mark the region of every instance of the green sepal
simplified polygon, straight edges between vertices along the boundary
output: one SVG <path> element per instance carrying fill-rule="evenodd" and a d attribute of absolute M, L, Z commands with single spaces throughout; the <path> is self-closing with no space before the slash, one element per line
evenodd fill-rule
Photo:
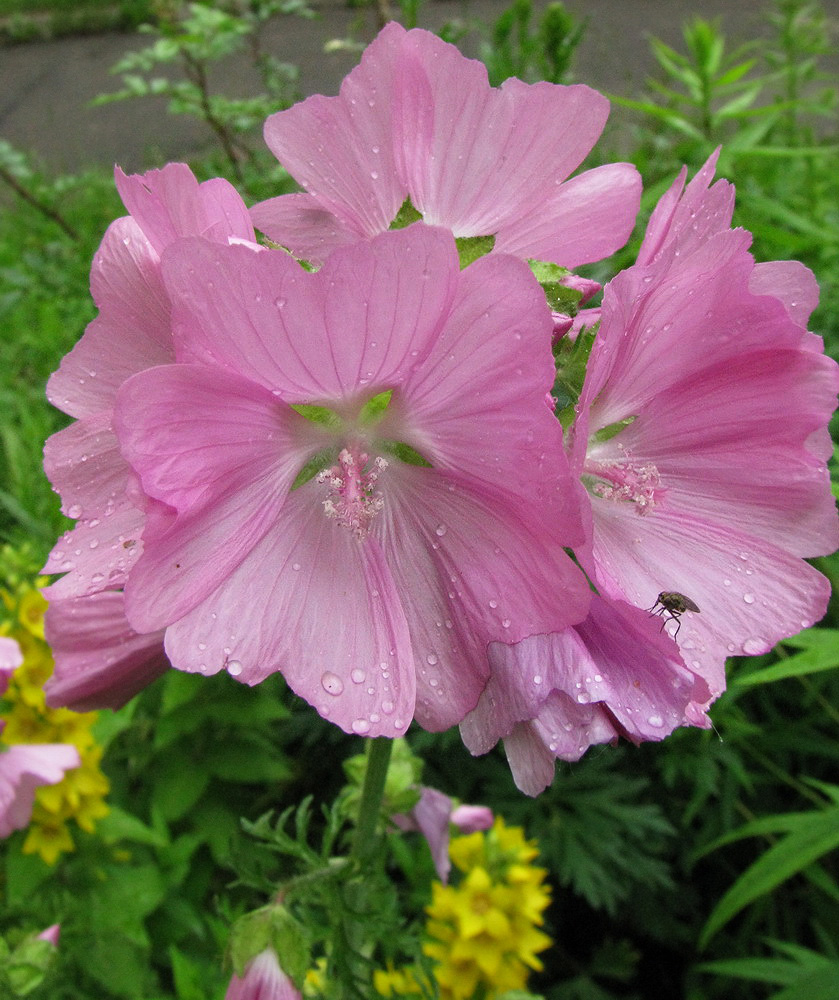
<path fill-rule="evenodd" d="M 633 423 L 637 418 L 636 414 L 601 428 L 590 436 L 591 443 L 601 443 L 609 440 L 614 437 L 626 427 Z"/>
<path fill-rule="evenodd" d="M 311 963 L 310 952 L 303 929 L 283 904 L 273 903 L 250 912 L 238 919 L 232 927 L 228 947 L 233 969 L 237 976 L 242 977 L 249 962 L 267 948 L 272 948 L 278 957 L 282 969 L 294 982 L 298 988 L 302 988 L 303 980 Z"/>
<path fill-rule="evenodd" d="M 487 236 L 461 237 L 455 239 L 460 261 L 460 268 L 463 269 L 481 257 L 491 252 L 495 243 L 495 235 L 485 235 Z"/>
<path fill-rule="evenodd" d="M 384 452 L 398 459 L 404 463 L 410 465 L 429 468 L 433 467 L 431 463 L 427 460 L 418 452 L 409 445 L 402 442 L 394 441 L 382 441 L 379 445 Z"/>
<path fill-rule="evenodd" d="M 394 390 L 390 389 L 377 394 L 365 403 L 361 411 L 360 418 L 361 425 L 369 425 L 377 422 L 386 410 L 390 402 Z"/>
<path fill-rule="evenodd" d="M 334 464 L 336 457 L 333 451 L 321 451 L 307 461 L 297 474 L 290 488 L 290 492 L 297 489 L 317 476 L 325 469 Z"/>
<path fill-rule="evenodd" d="M 50 942 L 40 939 L 35 936 L 30 936 L 21 941 L 3 961 L 3 970 L 15 997 L 25 997 L 40 986 L 55 955 L 56 949 Z"/>
<path fill-rule="evenodd" d="M 399 210 L 396 216 L 389 226 L 391 230 L 403 228 L 413 223 L 422 219 L 422 215 L 412 204 L 410 198 L 406 198 Z"/>
<path fill-rule="evenodd" d="M 588 360 L 599 323 L 589 327 L 584 328 L 574 340 L 562 336 L 555 344 L 553 350 L 557 376 L 551 393 L 557 399 L 555 412 L 564 430 L 574 421 L 576 404 L 580 396 L 585 378 Z"/>
<path fill-rule="evenodd" d="M 300 415 L 311 422 L 329 428 L 337 428 L 341 426 L 340 418 L 331 410 L 327 407 L 314 404 L 291 404 L 291 408 Z"/>
<path fill-rule="evenodd" d="M 527 263 L 543 290 L 550 309 L 555 312 L 564 313 L 572 316 L 576 314 L 582 294 L 580 290 L 569 288 L 562 284 L 562 279 L 572 273 L 567 269 L 550 262 L 529 259 Z"/>

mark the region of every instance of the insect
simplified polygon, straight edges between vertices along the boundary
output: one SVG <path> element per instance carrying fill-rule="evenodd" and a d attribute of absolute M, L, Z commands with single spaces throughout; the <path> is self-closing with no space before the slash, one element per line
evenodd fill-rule
<path fill-rule="evenodd" d="M 678 622 L 672 637 L 675 639 L 681 627 L 680 616 L 687 611 L 700 614 L 700 608 L 689 598 L 678 592 L 665 592 L 659 594 L 654 604 L 648 611 L 663 616 L 662 630 L 668 621 L 672 620 Z"/>

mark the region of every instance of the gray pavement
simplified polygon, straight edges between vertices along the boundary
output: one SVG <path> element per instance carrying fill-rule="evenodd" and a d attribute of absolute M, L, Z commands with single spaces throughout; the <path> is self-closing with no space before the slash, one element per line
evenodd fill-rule
<path fill-rule="evenodd" d="M 95 95 L 119 89 L 120 81 L 108 71 L 124 53 L 148 43 L 148 35 L 109 34 L 0 48 L 0 137 L 27 151 L 32 152 L 52 171 L 73 170 L 89 165 L 108 165 L 118 162 L 127 170 L 137 170 L 173 159 L 184 159 L 208 147 L 211 141 L 208 129 L 187 117 L 167 115 L 163 99 L 147 98 L 92 108 L 88 104 Z M 719 17 L 732 45 L 764 34 L 764 0 L 569 0 L 565 5 L 576 14 L 589 18 L 589 27 L 576 62 L 577 78 L 602 90 L 626 94 L 637 92 L 653 65 L 647 40 L 651 33 L 674 45 L 680 44 L 682 23 L 695 13 L 707 18 Z M 287 16 L 266 28 L 265 49 L 299 66 L 302 93 L 333 93 L 356 59 L 347 52 L 324 53 L 325 41 L 345 35 L 360 15 L 337 0 L 322 0 L 313 4 L 321 16 L 313 21 Z M 507 0 L 430 0 L 421 11 L 421 26 L 435 28 L 454 17 L 495 19 L 507 5 Z M 257 83 L 238 60 L 223 64 L 212 81 L 217 90 L 232 95 L 253 93 Z M 369 10 L 356 37 L 369 40 L 375 32 Z M 839 0 L 828 0 L 826 6 L 839 14 Z"/>

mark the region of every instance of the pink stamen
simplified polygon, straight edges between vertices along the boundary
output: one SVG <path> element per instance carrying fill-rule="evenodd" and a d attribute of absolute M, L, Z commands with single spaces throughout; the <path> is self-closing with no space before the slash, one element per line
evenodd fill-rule
<path fill-rule="evenodd" d="M 366 537 L 372 518 L 384 508 L 384 497 L 376 487 L 379 475 L 388 465 L 386 459 L 377 456 L 368 470 L 369 455 L 361 450 L 343 448 L 338 457 L 338 464 L 320 473 L 317 478 L 318 482 L 328 484 L 330 490 L 323 502 L 324 511 L 327 517 L 336 519 L 339 524 L 350 529 L 359 540 Z"/>

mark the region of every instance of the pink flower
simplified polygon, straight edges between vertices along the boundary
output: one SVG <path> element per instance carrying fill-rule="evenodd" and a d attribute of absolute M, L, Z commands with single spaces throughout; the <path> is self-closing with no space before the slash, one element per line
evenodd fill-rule
<path fill-rule="evenodd" d="M 5 838 L 15 830 L 25 828 L 31 818 L 36 787 L 53 784 L 62 780 L 66 771 L 79 767 L 81 762 L 76 748 L 67 744 L 22 744 L 0 749 L 0 838 Z"/>
<path fill-rule="evenodd" d="M 527 84 L 509 78 L 499 89 L 490 88 L 484 64 L 463 57 L 456 48 L 420 28 L 407 31 L 394 21 L 385 26 L 344 81 L 338 97 L 314 96 L 267 119 L 264 136 L 271 150 L 308 192 L 281 196 L 256 205 L 251 213 L 258 228 L 305 259 L 322 262 L 335 247 L 356 242 L 388 229 L 407 197 L 428 223 L 449 228 L 457 236 L 495 235 L 495 251 L 555 262 L 569 268 L 607 256 L 622 245 L 631 233 L 640 198 L 640 179 L 631 164 L 614 164 L 593 169 L 567 180 L 590 151 L 606 122 L 609 101 L 584 85 Z"/>
<path fill-rule="evenodd" d="M 23 656 L 18 643 L 14 639 L 4 636 L 0 636 L 0 696 L 5 692 L 12 674 L 23 662 Z"/>
<path fill-rule="evenodd" d="M 173 303 L 178 363 L 138 373 L 119 392 L 115 422 L 120 445 L 148 499 L 143 551 L 124 588 L 128 621 L 142 635 L 165 628 L 165 650 L 174 667 L 206 674 L 226 670 L 251 685 L 280 669 L 293 689 L 345 730 L 367 735 L 401 735 L 414 715 L 426 729 L 446 729 L 474 706 L 489 674 L 486 645 L 562 628 L 585 617 L 590 590 L 562 548 L 582 538 L 559 426 L 543 402 L 554 376 L 550 348 L 551 318 L 540 289 L 524 263 L 494 254 L 460 272 L 453 237 L 445 231 L 419 224 L 334 253 L 319 272 L 308 274 L 284 253 L 185 239 L 164 254 L 164 274 Z"/>
<path fill-rule="evenodd" d="M 233 975 L 224 1000 L 302 1000 L 302 996 L 282 969 L 273 948 L 266 948 L 249 962 L 242 977 Z"/>
<path fill-rule="evenodd" d="M 826 430 L 839 384 L 835 362 L 823 356 L 821 341 L 803 326 L 818 296 L 811 274 L 794 261 L 756 265 L 748 252 L 749 233 L 730 229 L 734 190 L 723 180 L 711 186 L 715 156 L 684 190 L 684 173 L 660 202 L 651 219 L 638 262 L 605 288 L 602 315 L 570 439 L 571 462 L 588 494 L 590 529 L 587 543 L 575 552 L 598 590 L 586 620 L 561 634 L 533 636 L 511 647 L 491 646 L 492 677 L 477 707 L 460 726 L 470 750 L 483 753 L 502 737 L 517 785 L 534 795 L 551 782 L 555 758 L 575 760 L 591 745 L 626 737 L 635 742 L 663 738 L 679 725 L 708 726 L 705 710 L 725 687 L 724 663 L 729 654 L 757 654 L 818 620 L 825 610 L 830 584 L 802 558 L 831 552 L 839 541 L 839 527 L 824 465 L 830 452 Z M 676 621 L 658 599 L 662 592 L 685 596 L 700 611 L 685 610 Z"/>
<path fill-rule="evenodd" d="M 91 272 L 91 289 L 99 313 L 48 383 L 48 395 L 52 403 L 77 420 L 50 438 L 45 447 L 45 470 L 63 502 L 61 509 L 78 523 L 60 539 L 51 554 L 44 572 L 66 574 L 44 591 L 51 601 L 46 624 L 58 646 L 56 652 L 57 678 L 65 674 L 64 652 L 79 658 L 68 668 L 77 687 L 81 663 L 95 673 L 108 668 L 113 649 L 89 628 L 82 629 L 91 644 L 87 651 L 78 645 L 78 636 L 62 639 L 50 619 L 60 619 L 62 631 L 76 614 L 95 617 L 99 610 L 60 609 L 60 600 L 120 589 L 142 549 L 144 513 L 135 503 L 129 468 L 119 452 L 112 425 L 114 399 L 119 386 L 134 373 L 174 361 L 169 299 L 161 278 L 160 255 L 171 242 L 184 235 L 198 235 L 220 242 L 253 240 L 253 230 L 243 202 L 226 180 L 211 180 L 199 185 L 186 165 L 172 164 L 141 176 L 127 176 L 117 169 L 116 182 L 130 215 L 112 223 L 95 255 Z M 106 695 L 97 706 L 96 698 L 84 703 L 90 707 L 115 706 L 113 696 Z M 57 679 L 52 685 L 54 704 L 65 683 Z M 89 687 L 82 697 L 94 694 Z"/>
<path fill-rule="evenodd" d="M 449 852 L 450 826 L 454 826 L 461 832 L 466 833 L 489 829 L 493 822 L 492 812 L 487 807 L 465 805 L 455 806 L 451 798 L 434 788 L 422 787 L 420 799 L 410 814 L 392 816 L 392 821 L 400 830 L 420 832 L 428 842 L 437 876 L 443 884 L 447 883 L 451 867 Z"/>
<path fill-rule="evenodd" d="M 56 923 L 43 930 L 37 935 L 37 939 L 46 941 L 54 947 L 58 948 L 60 937 L 60 924 Z"/>

